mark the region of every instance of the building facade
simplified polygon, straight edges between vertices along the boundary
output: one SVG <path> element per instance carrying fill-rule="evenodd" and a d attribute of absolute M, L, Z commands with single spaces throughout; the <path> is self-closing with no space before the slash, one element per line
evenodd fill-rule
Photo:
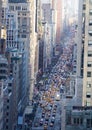
<path fill-rule="evenodd" d="M 0 130 L 3 130 L 3 91 L 2 82 L 0 82 L 0 104 L 1 102 L 0 109 Z"/>
<path fill-rule="evenodd" d="M 10 0 L 5 4 L 3 4 L 3 10 L 4 14 L 2 19 L 4 19 L 1 21 L 5 21 L 7 26 L 7 47 L 8 49 L 12 48 L 16 48 L 19 49 L 20 52 L 24 53 L 25 65 L 26 66 L 25 69 L 26 69 L 25 72 L 23 71 L 25 73 L 25 77 L 26 79 L 24 84 L 22 85 L 25 85 L 26 89 L 29 89 L 28 93 L 31 93 L 29 94 L 28 94 L 30 98 L 28 99 L 32 100 L 33 90 L 35 80 L 37 71 L 38 71 L 38 54 L 37 37 L 37 23 L 36 16 L 37 18 L 36 12 L 37 14 L 36 8 L 38 2 L 37 0 L 33 1 L 26 1 L 28 0 L 20 1 Z"/>
<path fill-rule="evenodd" d="M 84 69 L 83 78 L 83 105 L 91 106 L 92 104 L 92 93 L 91 95 L 92 88 L 92 84 L 91 82 L 92 76 L 91 67 L 92 69 L 91 61 L 92 63 L 91 57 L 92 57 L 91 55 L 92 51 L 91 46 L 92 40 L 91 36 L 92 38 L 92 20 L 91 22 L 92 16 L 92 12 L 91 14 L 92 6 L 92 2 L 91 0 L 87 1 L 88 0 L 84 1 L 83 5 L 84 17 L 83 15 L 84 19 L 84 22 L 83 20 L 84 24 L 84 30 L 82 31 L 86 31 L 84 33 L 84 64 L 83 71 Z"/>
<path fill-rule="evenodd" d="M 92 128 L 92 107 L 85 107 L 77 106 L 74 106 L 70 107 L 66 107 L 66 123 L 65 130 L 71 130 L 69 129 L 74 130 L 91 130 Z"/>
<path fill-rule="evenodd" d="M 57 13 L 57 17 L 56 30 L 56 44 L 60 44 L 61 42 L 61 38 L 62 26 L 61 28 L 62 22 L 62 0 L 58 0 L 57 2 L 56 0 L 56 7 Z M 55 3 L 54 2 L 54 4 L 55 4 Z"/>
<path fill-rule="evenodd" d="M 88 106 L 92 105 L 92 97 L 91 90 L 92 92 L 92 87 L 91 78 L 92 80 L 91 64 L 92 60 L 91 59 L 91 52 L 92 52 L 91 48 L 91 44 L 92 38 L 91 39 L 92 33 L 92 28 L 91 30 L 92 22 L 91 20 L 92 16 L 92 12 L 91 14 L 92 6 L 92 1 L 90 0 L 82 0 L 80 1 L 79 2 L 79 13 L 80 11 L 79 15 L 78 28 L 78 33 L 77 50 L 77 77 L 82 77 L 83 79 L 82 100 L 82 104 L 83 106 L 87 105 Z"/>

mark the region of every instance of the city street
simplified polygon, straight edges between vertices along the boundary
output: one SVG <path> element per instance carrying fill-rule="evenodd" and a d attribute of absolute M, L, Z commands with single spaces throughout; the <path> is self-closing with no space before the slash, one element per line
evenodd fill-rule
<path fill-rule="evenodd" d="M 43 90 L 40 93 L 41 100 L 39 101 L 39 105 L 37 111 L 36 110 L 36 115 L 32 124 L 32 130 L 61 130 L 61 124 L 62 124 L 61 120 L 61 116 L 64 116 L 61 109 L 62 106 L 61 106 L 63 98 L 66 98 L 67 93 L 68 95 L 70 80 L 70 74 L 72 70 L 72 44 L 71 39 L 72 38 L 68 37 L 64 44 L 63 50 L 63 54 L 60 57 L 58 61 L 54 67 L 52 68 L 51 72 L 48 77 L 44 81 L 43 86 L 41 86 L 40 90 Z M 46 76 L 45 74 L 44 77 Z"/>
<path fill-rule="evenodd" d="M 0 130 L 64 130 L 67 119 L 66 109 L 68 101 L 72 99 L 76 100 L 73 105 L 79 104 L 83 104 L 85 106 L 92 106 L 91 95 L 91 87 L 92 85 L 91 80 L 92 74 L 91 70 L 92 64 L 91 60 L 92 54 L 91 48 L 92 44 L 92 38 L 91 40 L 92 32 L 92 22 L 91 18 L 92 12 L 91 8 L 92 0 L 87 1 L 77 0 L 14 0 L 0 0 L 0 64 Z M 80 121 L 76 123 L 80 124 Z"/>

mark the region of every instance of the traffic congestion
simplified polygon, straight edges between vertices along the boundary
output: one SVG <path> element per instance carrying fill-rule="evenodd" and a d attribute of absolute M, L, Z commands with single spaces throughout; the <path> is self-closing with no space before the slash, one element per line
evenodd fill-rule
<path fill-rule="evenodd" d="M 72 70 L 72 59 L 73 43 L 72 43 L 70 38 L 67 39 L 69 40 L 65 42 L 63 49 L 63 53 L 60 57 L 58 61 L 54 67 L 52 69 L 47 79 L 45 79 L 43 84 L 40 89 L 40 96 L 39 105 L 36 112 L 36 115 L 32 124 L 32 130 L 61 130 L 62 121 L 61 120 L 62 113 L 61 106 L 62 98 L 67 93 L 70 81 L 70 74 Z"/>

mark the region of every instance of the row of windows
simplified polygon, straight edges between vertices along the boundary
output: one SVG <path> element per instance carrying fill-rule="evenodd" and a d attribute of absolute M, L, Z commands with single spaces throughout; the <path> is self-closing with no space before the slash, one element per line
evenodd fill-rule
<path fill-rule="evenodd" d="M 13 40 L 13 37 L 7 37 L 7 40 Z"/>
<path fill-rule="evenodd" d="M 0 67 L 7 67 L 7 64 L 2 64 L 4 63 L 0 64 Z"/>
<path fill-rule="evenodd" d="M 6 79 L 6 76 L 0 76 L 0 81 L 2 79 Z"/>
<path fill-rule="evenodd" d="M 5 70 L 0 70 L 0 73 L 7 73 L 7 71 Z"/>
<path fill-rule="evenodd" d="M 13 11 L 16 10 L 22 10 L 26 11 L 27 9 L 27 7 L 15 6 L 17 7 L 11 6 L 9 6 L 9 9 Z"/>
<path fill-rule="evenodd" d="M 83 125 L 83 123 L 84 119 L 81 117 L 73 117 L 72 119 L 70 115 L 68 115 L 67 118 L 67 123 L 66 121 L 67 125 L 73 124 L 71 125 Z M 85 121 L 86 125 L 87 128 L 92 128 L 92 119 L 86 119 L 86 123 Z"/>

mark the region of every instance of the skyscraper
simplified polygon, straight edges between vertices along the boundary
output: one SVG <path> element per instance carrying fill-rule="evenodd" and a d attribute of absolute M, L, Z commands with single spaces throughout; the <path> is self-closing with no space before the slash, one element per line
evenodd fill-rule
<path fill-rule="evenodd" d="M 83 7 L 82 5 L 83 9 L 83 21 L 82 19 L 83 27 L 82 25 L 83 29 L 82 32 L 84 32 L 84 34 L 82 33 L 83 34 L 84 42 L 84 55 L 83 59 L 84 57 L 84 61 L 83 72 L 84 70 L 83 77 L 83 105 L 91 106 L 92 104 L 92 0 L 87 0 L 83 2 Z"/>
<path fill-rule="evenodd" d="M 2 1 L 0 1 L 0 16 L 1 16 L 1 12 L 2 8 L 1 10 L 2 6 Z M 0 39 L 1 39 L 1 17 L 0 18 Z M 0 41 L 1 41 L 1 40 L 0 40 Z"/>
<path fill-rule="evenodd" d="M 85 105 L 87 106 L 91 106 L 92 104 L 92 0 L 84 0 L 80 0 L 79 3 L 79 16 L 78 29 L 78 33 L 77 50 L 77 77 L 81 77 L 83 79 L 83 83 L 82 100 L 82 105 L 85 106 Z"/>
<path fill-rule="evenodd" d="M 60 44 L 61 42 L 61 34 L 62 30 L 61 32 L 62 28 L 61 26 L 62 24 L 62 0 L 57 0 L 56 3 L 53 4 L 56 4 L 57 16 L 56 30 L 56 44 Z"/>

